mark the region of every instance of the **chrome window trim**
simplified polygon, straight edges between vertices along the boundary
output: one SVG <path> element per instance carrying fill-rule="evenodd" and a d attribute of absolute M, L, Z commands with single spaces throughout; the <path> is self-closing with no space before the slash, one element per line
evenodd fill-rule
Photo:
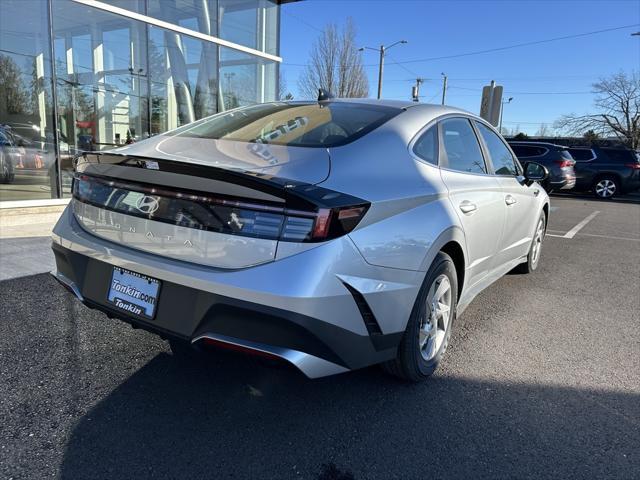
<path fill-rule="evenodd" d="M 165 29 L 189 36 L 255 56 L 277 62 L 282 62 L 282 57 L 270 54 L 213 36 L 209 35 L 177 25 L 152 17 L 122 8 L 107 4 L 97 0 L 72 0 L 73 2 L 98 9 Z"/>

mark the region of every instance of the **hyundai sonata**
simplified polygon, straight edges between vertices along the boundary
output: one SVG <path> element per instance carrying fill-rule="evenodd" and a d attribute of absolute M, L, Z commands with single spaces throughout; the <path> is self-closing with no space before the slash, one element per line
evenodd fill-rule
<path fill-rule="evenodd" d="M 529 273 L 538 267 L 549 211 L 549 198 L 539 184 L 549 172 L 534 162 L 522 166 L 493 126 L 473 115 L 453 108 L 407 102 L 329 99 L 316 102 L 276 102 L 241 108 L 218 114 L 144 141 L 107 152 L 88 152 L 76 159 L 72 201 L 54 229 L 55 277 L 85 305 L 168 338 L 175 355 L 208 343 L 278 357 L 314 378 L 381 363 L 391 373 L 416 382 L 432 374 L 445 353 L 455 319 L 478 293 L 515 267 Z"/>

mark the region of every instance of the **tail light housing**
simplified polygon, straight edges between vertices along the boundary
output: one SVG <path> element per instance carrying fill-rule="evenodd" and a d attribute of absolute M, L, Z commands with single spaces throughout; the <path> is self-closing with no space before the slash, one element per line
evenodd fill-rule
<path fill-rule="evenodd" d="M 560 160 L 555 160 L 554 163 L 558 165 L 560 168 L 564 168 L 573 167 L 575 164 L 575 160 L 563 159 L 558 159 Z"/>
<path fill-rule="evenodd" d="M 75 176 L 72 189 L 74 199 L 99 208 L 173 225 L 227 234 L 291 242 L 323 242 L 342 236 L 352 231 L 364 217 L 370 204 L 354 197 L 344 196 L 348 203 L 327 206 L 301 202 L 296 202 L 296 208 L 290 208 L 285 205 L 216 195 L 211 193 L 179 190 L 82 173 Z M 147 207 L 153 204 L 153 210 Z M 301 204 L 307 205 L 303 210 Z"/>
<path fill-rule="evenodd" d="M 625 166 L 631 168 L 635 170 L 640 170 L 640 163 L 626 163 Z"/>

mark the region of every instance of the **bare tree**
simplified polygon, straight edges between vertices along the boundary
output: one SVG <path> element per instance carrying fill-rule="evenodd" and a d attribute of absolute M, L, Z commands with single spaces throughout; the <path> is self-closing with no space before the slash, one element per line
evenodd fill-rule
<path fill-rule="evenodd" d="M 293 94 L 288 90 L 286 78 L 284 70 L 280 70 L 278 78 L 278 100 L 282 100 L 286 101 L 293 100 Z"/>
<path fill-rule="evenodd" d="M 551 132 L 546 123 L 541 123 L 539 128 L 535 135 L 538 137 L 544 137 L 549 136 Z"/>
<path fill-rule="evenodd" d="M 564 116 L 556 122 L 556 126 L 573 135 L 581 135 L 590 130 L 600 136 L 614 135 L 632 148 L 636 149 L 640 148 L 640 78 L 636 71 L 628 75 L 622 71 L 609 77 L 600 79 L 593 87 L 596 97 L 594 105 L 599 113 L 579 116 L 573 114 Z"/>
<path fill-rule="evenodd" d="M 363 67 L 361 55 L 356 45 L 356 30 L 351 18 L 348 18 L 345 26 L 341 29 L 334 24 L 328 24 L 313 45 L 309 63 L 301 75 L 299 82 L 299 89 L 302 95 L 307 98 L 316 98 L 319 87 L 332 93 L 338 97 L 367 97 L 369 89 L 368 80 Z"/>

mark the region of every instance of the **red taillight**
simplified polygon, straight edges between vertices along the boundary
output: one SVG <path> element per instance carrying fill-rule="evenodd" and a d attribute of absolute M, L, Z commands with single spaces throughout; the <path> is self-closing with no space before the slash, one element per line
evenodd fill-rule
<path fill-rule="evenodd" d="M 575 165 L 575 161 L 573 160 L 562 159 L 560 160 L 555 160 L 554 163 L 555 163 L 561 168 L 572 167 Z"/>
<path fill-rule="evenodd" d="M 635 170 L 640 170 L 640 163 L 626 163 L 625 166 L 631 168 Z"/>
<path fill-rule="evenodd" d="M 348 233 L 353 230 L 363 217 L 368 208 L 368 205 L 340 207 L 329 209 L 320 209 L 316 215 L 315 223 L 311 237 L 311 241 L 320 241 L 338 237 Z"/>

